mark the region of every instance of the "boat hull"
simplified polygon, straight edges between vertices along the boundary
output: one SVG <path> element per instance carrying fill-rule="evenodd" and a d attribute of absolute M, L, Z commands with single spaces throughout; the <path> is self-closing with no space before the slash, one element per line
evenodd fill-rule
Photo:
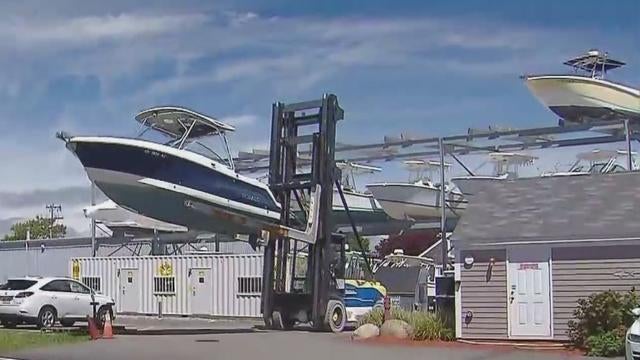
<path fill-rule="evenodd" d="M 592 121 L 601 121 L 627 119 L 640 122 L 640 90 L 635 89 L 604 80 L 587 77 L 565 75 L 567 76 L 531 76 L 526 79 L 526 84 L 529 89 L 538 100 L 552 111 L 565 120 L 576 123 L 582 123 Z"/>
<path fill-rule="evenodd" d="M 70 139 L 68 146 L 78 157 L 84 166 L 89 177 L 109 198 L 122 207 L 138 214 L 162 221 L 183 226 L 195 230 L 234 234 L 238 233 L 259 234 L 264 225 L 276 223 L 279 219 L 279 208 L 266 189 L 255 186 L 217 171 L 213 163 L 210 168 L 177 156 L 170 151 L 164 152 L 156 143 L 154 149 L 141 147 L 139 143 L 130 144 L 127 139 L 106 139 L 103 143 L 99 138 L 88 141 Z"/>
<path fill-rule="evenodd" d="M 189 230 L 185 227 L 161 221 L 143 216 L 132 212 L 120 207 L 110 199 L 109 201 L 93 206 L 84 209 L 85 217 L 93 219 L 98 223 L 103 224 L 115 233 L 133 233 L 138 234 L 142 233 L 151 234 L 155 231 L 163 233 L 184 232 Z"/>
<path fill-rule="evenodd" d="M 367 186 L 387 214 L 393 219 L 402 220 L 428 221 L 440 218 L 441 214 L 440 190 L 426 186 L 417 184 L 372 184 Z M 467 202 L 463 199 L 462 194 L 454 193 L 448 194 L 446 215 L 449 217 L 456 217 L 460 215 L 466 207 Z"/>
<path fill-rule="evenodd" d="M 470 176 L 466 177 L 457 177 L 450 179 L 458 188 L 465 197 L 476 195 L 480 192 L 482 187 L 489 183 L 505 181 L 508 178 L 505 176 Z"/>
<path fill-rule="evenodd" d="M 385 235 L 396 235 L 411 228 L 414 223 L 411 221 L 393 219 L 387 215 L 378 202 L 374 199 L 372 195 L 348 190 L 342 190 L 349 209 L 349 214 L 347 214 L 338 191 L 334 189 L 332 204 L 332 217 L 333 231 L 338 233 L 347 234 L 353 234 L 353 228 L 349 219 L 349 215 L 355 224 L 358 234 L 362 236 Z M 300 214 L 298 205 L 294 202 L 291 206 L 297 214 Z"/>

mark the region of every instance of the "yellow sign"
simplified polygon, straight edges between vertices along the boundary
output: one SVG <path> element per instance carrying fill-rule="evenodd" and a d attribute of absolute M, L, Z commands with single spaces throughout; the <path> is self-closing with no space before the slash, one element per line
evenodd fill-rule
<path fill-rule="evenodd" d="M 80 278 L 80 264 L 79 260 L 73 260 L 72 263 L 72 278 L 76 280 L 79 280 Z"/>
<path fill-rule="evenodd" d="M 172 276 L 173 274 L 173 270 L 172 265 L 168 262 L 163 262 L 165 263 L 161 263 L 158 270 L 159 270 L 159 275 L 162 276 Z"/>

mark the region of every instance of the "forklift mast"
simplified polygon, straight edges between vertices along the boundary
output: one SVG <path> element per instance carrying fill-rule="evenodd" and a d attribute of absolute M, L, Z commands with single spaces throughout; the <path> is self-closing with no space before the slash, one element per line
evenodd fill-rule
<path fill-rule="evenodd" d="M 341 331 L 344 325 L 345 311 L 343 298 L 344 294 L 344 236 L 332 233 L 333 186 L 341 177 L 335 163 L 335 142 L 337 122 L 343 118 L 345 112 L 339 107 L 337 97 L 332 94 L 325 94 L 322 99 L 292 104 L 273 103 L 270 150 L 269 185 L 282 207 L 280 223 L 283 227 L 292 228 L 301 222 L 293 217 L 292 205 L 295 201 L 300 209 L 304 209 L 303 198 L 311 198 L 313 190 L 320 191 L 316 214 L 317 230 L 315 237 L 306 243 L 282 233 L 271 236 L 264 250 L 263 284 L 261 309 L 266 326 L 270 328 L 290 328 L 297 322 L 310 322 L 315 329 Z M 298 264 L 302 254 L 306 254 L 306 264 Z M 303 276 L 298 275 L 301 265 L 306 267 Z M 301 153 L 312 155 L 304 157 Z"/>

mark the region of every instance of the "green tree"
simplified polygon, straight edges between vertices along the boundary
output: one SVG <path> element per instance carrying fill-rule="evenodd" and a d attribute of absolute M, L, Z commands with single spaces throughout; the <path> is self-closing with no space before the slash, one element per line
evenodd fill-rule
<path fill-rule="evenodd" d="M 27 236 L 27 231 L 30 231 L 30 239 L 45 239 L 50 237 L 50 231 L 51 223 L 50 219 L 40 216 L 36 216 L 36 218 L 30 219 L 16 223 L 11 226 L 11 233 L 4 236 L 4 241 L 26 240 Z M 62 224 L 53 224 L 51 231 L 52 237 L 55 238 L 61 237 L 65 235 L 67 230 L 66 226 Z"/>
<path fill-rule="evenodd" d="M 369 239 L 364 237 L 360 237 L 360 242 L 359 243 L 357 239 L 354 235 L 350 235 L 347 242 L 350 251 L 362 251 L 362 248 L 360 247 L 360 243 L 361 242 L 364 249 L 367 254 L 370 250 L 370 246 Z"/>

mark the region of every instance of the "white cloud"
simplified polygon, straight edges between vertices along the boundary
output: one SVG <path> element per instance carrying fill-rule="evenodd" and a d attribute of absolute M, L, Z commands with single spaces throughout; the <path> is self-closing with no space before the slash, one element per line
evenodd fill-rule
<path fill-rule="evenodd" d="M 36 188 L 51 189 L 87 185 L 88 181 L 80 163 L 52 134 L 57 130 L 91 134 L 96 129 L 122 132 L 135 110 L 169 100 L 189 102 L 192 91 L 212 97 L 211 108 L 199 110 L 233 114 L 223 119 L 239 127 L 231 142 L 234 150 L 268 147 L 268 102 L 261 104 L 264 112 L 255 107 L 255 99 L 242 97 L 247 93 L 261 93 L 269 101 L 283 97 L 303 100 L 314 87 L 321 88 L 332 80 L 350 79 L 351 72 L 389 79 L 404 72 L 418 75 L 444 73 L 462 77 L 482 77 L 481 82 L 499 76 L 512 76 L 515 83 L 520 72 L 547 71 L 560 62 L 566 54 L 582 50 L 595 36 L 591 29 L 549 29 L 519 26 L 507 23 L 489 23 L 467 18 L 439 18 L 431 16 L 385 17 L 267 17 L 251 12 L 214 12 L 199 9 L 186 13 L 158 6 L 150 12 L 130 2 L 122 2 L 117 10 L 105 10 L 111 3 L 87 5 L 92 12 L 57 10 L 58 6 L 43 2 L 37 16 L 28 16 L 34 11 L 24 11 L 19 18 L 11 11 L 0 14 L 0 68 L 0 97 L 11 104 L 21 102 L 30 104 L 33 99 L 46 94 L 48 83 L 66 75 L 98 77 L 100 84 L 100 99 L 86 107 L 76 104 L 71 97 L 64 105 L 64 111 L 46 122 L 37 122 L 40 137 L 26 138 L 0 136 L 0 152 L 3 158 L 3 191 L 25 191 Z M 440 104 L 418 101 L 410 109 L 389 103 L 385 109 L 389 114 L 372 113 L 362 102 L 375 100 L 345 99 L 350 118 L 359 118 L 371 123 L 368 132 L 414 126 L 422 132 L 424 123 L 400 124 L 395 119 L 418 118 L 433 122 L 453 114 L 460 119 L 470 110 L 486 109 L 487 99 L 479 96 L 477 102 L 456 98 L 454 108 L 446 100 Z M 349 142 L 358 142 L 369 135 L 352 127 Z M 11 119 L 12 123 L 35 121 L 27 114 L 21 119 Z M 390 113 L 394 116 L 393 124 L 382 123 Z M 160 63 L 161 73 L 147 73 Z M 230 109 L 225 102 L 230 101 L 241 108 Z M 0 219 L 11 216 L 0 208 Z M 0 122 L 11 117 L 0 114 Z"/>
<path fill-rule="evenodd" d="M 258 118 L 258 116 L 250 114 L 243 115 L 227 116 L 220 119 L 223 122 L 234 126 L 235 127 L 245 127 L 250 126 L 255 124 Z"/>
<path fill-rule="evenodd" d="M 186 28 L 201 25 L 207 18 L 203 15 L 198 14 L 176 15 L 165 15 L 155 16 L 151 15 L 119 14 L 121 15 L 90 16 L 67 19 L 63 18 L 47 21 L 30 22 L 24 19 L 16 19 L 5 23 L 0 28 L 0 35 L 15 38 L 18 44 L 22 46 L 31 46 L 41 43 L 54 43 L 58 46 L 62 44 L 82 44 L 93 45 L 96 41 L 126 39 L 183 31 Z"/>

